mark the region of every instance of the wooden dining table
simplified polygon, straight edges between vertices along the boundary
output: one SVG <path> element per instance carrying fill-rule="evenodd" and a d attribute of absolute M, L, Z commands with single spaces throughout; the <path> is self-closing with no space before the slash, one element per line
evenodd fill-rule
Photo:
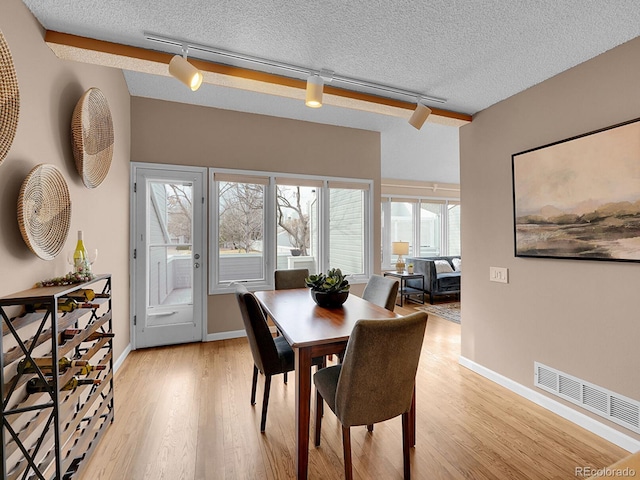
<path fill-rule="evenodd" d="M 394 319 L 398 315 L 351 293 L 342 307 L 334 308 L 325 308 L 317 306 L 311 297 L 309 288 L 299 289 L 261 291 L 255 292 L 257 298 L 272 319 L 278 329 L 295 351 L 296 400 L 295 413 L 296 435 L 296 467 L 298 479 L 308 479 L 309 432 L 311 387 L 311 358 L 343 352 L 356 321 L 360 319 Z M 411 446 L 415 445 L 415 389 L 410 414 L 410 440 Z"/>

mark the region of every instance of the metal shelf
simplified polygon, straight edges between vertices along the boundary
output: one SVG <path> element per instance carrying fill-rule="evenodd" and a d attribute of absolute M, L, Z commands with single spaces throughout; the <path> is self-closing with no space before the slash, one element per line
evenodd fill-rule
<path fill-rule="evenodd" d="M 3 403 L 0 431 L 2 442 L 2 470 L 4 480 L 35 478 L 62 480 L 77 478 L 99 440 L 114 417 L 112 339 L 108 337 L 86 342 L 87 337 L 97 331 L 112 332 L 111 296 L 111 275 L 98 275 L 93 281 L 69 286 L 34 288 L 0 298 L 0 315 L 2 319 L 2 336 L 0 340 L 0 395 Z M 60 390 L 72 377 L 80 372 L 81 367 L 73 367 L 64 372 L 58 370 L 58 360 L 64 356 L 90 361 L 94 365 L 106 366 L 105 370 L 93 370 L 86 377 L 100 380 L 100 384 L 81 386 L 71 391 Z M 70 293 L 83 288 L 90 288 L 110 296 L 92 301 L 95 307 L 80 309 L 65 313 L 57 311 L 58 301 Z M 54 366 L 52 375 L 44 376 L 43 372 L 25 373 L 18 370 L 20 359 L 50 356 Z M 28 380 L 39 377 L 52 385 L 51 391 L 28 394 L 26 388 Z M 59 341 L 61 332 L 68 327 L 82 330 L 76 336 L 64 342 Z M 24 314 L 25 305 L 42 304 L 46 310 Z"/>

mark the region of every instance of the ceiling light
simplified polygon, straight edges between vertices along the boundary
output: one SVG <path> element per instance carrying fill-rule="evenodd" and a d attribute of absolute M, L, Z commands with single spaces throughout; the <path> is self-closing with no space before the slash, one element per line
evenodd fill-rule
<path fill-rule="evenodd" d="M 408 123 L 418 130 L 420 130 L 423 125 L 432 111 L 430 108 L 420 101 L 417 104 L 416 108 L 408 121 Z"/>
<path fill-rule="evenodd" d="M 279 74 L 276 72 L 286 72 L 286 76 L 290 78 L 303 79 L 309 76 L 313 77 L 326 83 L 331 82 L 334 87 L 352 91 L 372 93 L 384 98 L 395 99 L 405 97 L 418 98 L 431 103 L 443 104 L 448 101 L 443 98 L 428 96 L 423 93 L 403 89 L 392 86 L 351 77 L 343 76 L 327 70 L 322 70 L 319 74 L 306 67 L 282 62 L 223 49 L 215 47 L 145 32 L 144 36 L 146 40 L 171 48 L 180 47 L 196 51 L 199 59 L 234 66 L 248 65 L 253 70 Z M 307 96 L 309 91 L 309 80 L 307 80 Z"/>
<path fill-rule="evenodd" d="M 175 55 L 169 63 L 169 73 L 186 85 L 193 91 L 198 90 L 201 85 L 203 80 L 203 73 L 190 63 L 187 61 L 187 50 L 183 46 L 183 56 Z"/>
<path fill-rule="evenodd" d="M 306 106 L 313 108 L 317 108 L 322 107 L 322 101 L 324 82 L 321 76 L 317 74 L 313 74 L 308 77 L 307 81 L 306 90 L 306 98 L 305 102 Z"/>

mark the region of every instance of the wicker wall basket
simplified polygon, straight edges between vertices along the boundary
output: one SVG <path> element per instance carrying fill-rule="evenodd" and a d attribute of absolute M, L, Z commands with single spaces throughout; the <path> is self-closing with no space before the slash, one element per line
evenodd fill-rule
<path fill-rule="evenodd" d="M 1 31 L 0 32 L 0 165 L 6 156 L 12 144 L 17 128 L 19 112 L 19 92 L 17 78 L 10 50 Z"/>
<path fill-rule="evenodd" d="M 23 238 L 28 247 L 39 257 L 45 260 L 50 260 L 56 257 L 65 245 L 70 225 L 71 205 L 68 187 L 63 175 L 54 165 L 42 164 L 35 167 L 26 177 L 21 187 L 18 200 L 18 209 L 17 213 L 19 226 Z"/>
<path fill-rule="evenodd" d="M 107 176 L 113 156 L 114 132 L 112 118 L 108 103 L 102 91 L 97 88 L 91 88 L 82 95 L 73 112 L 71 133 L 72 137 L 72 148 L 76 166 L 84 184 L 88 188 L 95 188 L 100 185 Z"/>

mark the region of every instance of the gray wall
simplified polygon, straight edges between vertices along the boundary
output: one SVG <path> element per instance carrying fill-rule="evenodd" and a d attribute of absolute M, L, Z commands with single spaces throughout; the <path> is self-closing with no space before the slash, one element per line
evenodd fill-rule
<path fill-rule="evenodd" d="M 640 37 L 557 76 L 478 113 L 472 123 L 460 129 L 462 213 L 462 251 L 464 258 L 464 273 L 462 280 L 462 356 L 525 386 L 533 388 L 533 363 L 537 361 L 636 400 L 640 400 L 640 349 L 638 343 L 640 336 L 640 264 L 567 260 L 514 258 L 512 206 L 511 154 L 640 117 Z M 509 267 L 510 284 L 489 282 L 489 266 Z M 638 439 L 630 430 L 610 424 L 614 428 Z"/>
<path fill-rule="evenodd" d="M 62 275 L 72 270 L 66 259 L 67 252 L 75 248 L 78 230 L 83 230 L 86 248 L 100 250 L 93 268 L 97 273 L 113 273 L 114 359 L 118 358 L 129 343 L 129 202 L 130 96 L 121 70 L 59 60 L 44 42 L 44 30 L 20 0 L 0 0 L 0 26 L 11 51 L 17 74 L 20 92 L 20 116 L 16 135 L 10 151 L 0 167 L 0 263 L 2 270 L 0 277 L 0 296 L 31 288 L 38 281 Z M 56 258 L 50 261 L 42 260 L 30 251 L 22 239 L 16 218 L 16 208 L 20 187 L 27 174 L 40 163 L 53 164 L 62 172 L 69 188 L 72 206 L 70 230 L 64 248 Z M 107 98 L 113 119 L 115 141 L 113 159 L 108 176 L 100 186 L 94 189 L 85 188 L 77 171 L 71 149 L 70 134 L 72 113 L 80 97 L 90 87 L 99 87 Z"/>

